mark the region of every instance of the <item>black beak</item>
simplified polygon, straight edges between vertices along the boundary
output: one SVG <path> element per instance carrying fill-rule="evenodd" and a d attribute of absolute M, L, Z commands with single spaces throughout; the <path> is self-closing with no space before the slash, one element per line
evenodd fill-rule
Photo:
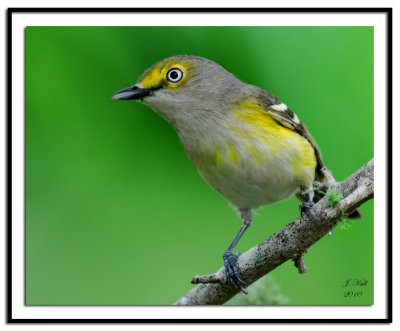
<path fill-rule="evenodd" d="M 150 95 L 154 90 L 155 89 L 142 88 L 138 88 L 140 87 L 133 85 L 135 86 L 128 87 L 120 90 L 116 92 L 112 95 L 112 99 L 120 100 L 124 100 L 141 99 Z"/>

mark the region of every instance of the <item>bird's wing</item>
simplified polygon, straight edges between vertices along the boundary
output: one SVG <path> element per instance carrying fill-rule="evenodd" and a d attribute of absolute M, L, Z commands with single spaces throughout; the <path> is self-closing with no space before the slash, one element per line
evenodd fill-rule
<path fill-rule="evenodd" d="M 322 160 L 322 156 L 317 144 L 309 132 L 306 127 L 300 120 L 285 104 L 281 102 L 274 96 L 268 92 L 262 89 L 262 92 L 257 99 L 262 108 L 270 114 L 279 124 L 296 132 L 308 140 L 312 146 L 314 150 L 317 162 L 316 174 L 318 179 L 322 180 L 324 177 L 321 171 L 321 169 L 324 165 Z"/>

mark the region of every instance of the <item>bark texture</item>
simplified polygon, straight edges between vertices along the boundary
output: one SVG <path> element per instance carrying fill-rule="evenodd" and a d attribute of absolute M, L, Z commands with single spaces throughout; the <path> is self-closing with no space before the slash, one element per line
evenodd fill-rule
<path fill-rule="evenodd" d="M 358 207 L 374 196 L 374 161 L 373 159 L 351 176 L 341 182 L 334 184 L 330 189 L 340 193 L 343 197 L 335 206 L 329 207 L 328 195 L 322 198 L 313 209 L 313 213 L 318 221 L 317 223 L 312 222 L 305 215 L 301 216 L 269 238 L 240 255 L 238 259 L 238 264 L 243 281 L 248 286 L 291 258 L 301 274 L 307 271 L 303 258 L 308 248 L 327 234 L 337 225 L 340 220 L 349 215 Z M 223 267 L 215 273 L 210 275 L 197 275 L 192 279 L 192 283 L 199 284 L 179 299 L 173 305 L 221 305 L 238 293 L 237 289 L 227 283 L 227 278 Z"/>

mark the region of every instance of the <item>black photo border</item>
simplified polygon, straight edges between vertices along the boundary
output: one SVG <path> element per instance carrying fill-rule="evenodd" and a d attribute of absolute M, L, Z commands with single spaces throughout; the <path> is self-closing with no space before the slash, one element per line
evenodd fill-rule
<path fill-rule="evenodd" d="M 392 33 L 393 29 L 392 22 L 392 8 L 8 8 L 6 15 L 7 54 L 6 52 L 7 80 L 6 102 L 7 106 L 6 121 L 6 182 L 7 186 L 6 193 L 6 207 L 7 223 L 6 238 L 7 260 L 6 265 L 7 269 L 6 280 L 6 319 L 7 323 L 291 323 L 391 323 L 393 314 L 393 292 L 392 237 L 392 192 L 393 188 L 392 179 L 392 118 L 393 108 L 392 75 L 393 61 L 392 57 L 393 47 Z M 136 319 L 18 319 L 12 317 L 12 202 L 11 198 L 12 188 L 12 87 L 12 21 L 14 13 L 127 13 L 125 12 L 144 13 L 265 13 L 381 13 L 386 13 L 387 71 L 387 138 L 387 218 L 387 305 L 386 318 L 378 319 L 263 319 Z"/>

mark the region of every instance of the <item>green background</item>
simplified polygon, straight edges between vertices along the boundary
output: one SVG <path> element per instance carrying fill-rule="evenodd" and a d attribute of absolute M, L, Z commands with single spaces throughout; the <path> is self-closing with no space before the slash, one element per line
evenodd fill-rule
<path fill-rule="evenodd" d="M 188 54 L 206 57 L 217 62 L 244 81 L 267 89 L 290 107 L 306 124 L 321 148 L 325 162 L 338 180 L 344 179 L 373 157 L 373 27 L 26 27 L 26 305 L 170 305 L 194 286 L 189 283 L 194 274 L 212 273 L 222 266 L 222 255 L 240 227 L 240 220 L 228 203 L 203 181 L 185 155 L 173 129 L 149 108 L 137 102 L 112 100 L 111 96 L 115 91 L 133 84 L 144 70 L 160 59 L 171 55 Z M 310 248 L 305 258 L 309 273 L 300 276 L 290 260 L 270 274 L 290 305 L 352 305 L 373 304 L 373 200 L 360 207 L 364 217 L 346 229 L 339 227 Z M 294 198 L 257 210 L 252 225 L 236 248 L 243 252 L 279 230 L 298 216 L 298 201 Z M 342 286 L 346 279 L 368 279 L 367 287 L 351 289 L 363 292 L 361 297 L 345 298 Z"/>

